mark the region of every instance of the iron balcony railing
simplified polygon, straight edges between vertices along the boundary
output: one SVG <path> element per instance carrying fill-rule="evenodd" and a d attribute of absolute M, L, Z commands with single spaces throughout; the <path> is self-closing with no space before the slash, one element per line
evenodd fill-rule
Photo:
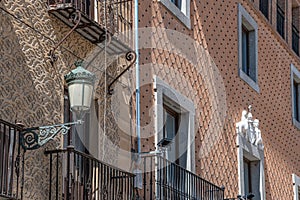
<path fill-rule="evenodd" d="M 203 179 L 195 174 L 176 164 L 171 162 L 164 158 L 160 155 L 148 155 L 142 157 L 142 163 L 143 169 L 141 173 L 142 175 L 143 186 L 140 190 L 137 196 L 144 200 L 160 199 L 161 200 L 224 200 L 224 189 L 221 188 Z"/>
<path fill-rule="evenodd" d="M 19 135 L 21 131 L 20 127 L 9 123 L 0 119 L 0 199 L 4 198 L 5 199 L 18 199 L 22 198 L 21 192 L 22 188 L 21 183 L 20 169 L 20 164 L 23 160 L 21 156 L 21 149 L 19 143 Z"/>
<path fill-rule="evenodd" d="M 292 48 L 295 53 L 299 56 L 299 32 L 297 28 L 293 25 L 292 26 Z"/>
<path fill-rule="evenodd" d="M 87 154 L 75 150 L 71 147 L 66 149 L 46 151 L 45 154 L 49 156 L 50 161 L 49 172 L 50 179 L 49 180 L 49 200 L 99 200 L 132 200 L 134 197 L 134 175 L 106 164 Z"/>
<path fill-rule="evenodd" d="M 284 30 L 285 24 L 285 14 L 284 12 L 278 4 L 277 7 L 277 29 L 278 33 L 283 37 L 281 38 L 285 38 L 284 34 L 285 34 Z"/>
<path fill-rule="evenodd" d="M 63 11 L 61 15 L 70 15 L 76 10 L 80 11 L 84 17 L 83 21 L 83 26 L 82 23 L 78 29 L 84 29 L 84 26 L 88 27 L 95 22 L 102 28 L 112 35 L 117 35 L 122 33 L 122 38 L 126 42 L 131 41 L 132 32 L 133 26 L 133 0 L 48 0 L 49 11 L 56 11 L 54 10 Z M 86 29 L 85 32 L 89 32 L 93 34 L 91 30 Z"/>

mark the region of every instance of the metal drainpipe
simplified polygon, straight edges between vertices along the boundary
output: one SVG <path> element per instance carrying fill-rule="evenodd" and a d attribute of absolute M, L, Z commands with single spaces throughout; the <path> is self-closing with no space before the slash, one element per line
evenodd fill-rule
<path fill-rule="evenodd" d="M 135 6 L 134 13 L 134 24 L 135 46 L 135 50 L 137 55 L 136 62 L 136 124 L 137 142 L 138 147 L 137 151 L 139 151 L 136 153 L 140 153 L 141 151 L 140 131 L 140 87 L 140 83 L 139 64 L 139 45 L 138 36 L 139 38 L 138 29 L 138 0 L 135 0 L 134 2 Z"/>

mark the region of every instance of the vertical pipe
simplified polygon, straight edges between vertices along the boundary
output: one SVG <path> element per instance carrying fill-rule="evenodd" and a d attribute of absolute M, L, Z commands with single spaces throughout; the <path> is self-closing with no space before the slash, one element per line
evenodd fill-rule
<path fill-rule="evenodd" d="M 0 142 L 1 140 L 0 147 L 0 158 L 1 162 L 0 167 L 0 193 L 2 193 L 2 188 L 3 172 L 3 165 L 2 161 L 4 160 L 4 148 L 3 150 L 4 146 L 5 132 L 5 130 L 4 129 L 0 131 Z M 2 128 L 1 126 L 0 128 Z"/>
<path fill-rule="evenodd" d="M 13 171 L 15 164 L 15 156 L 16 140 L 16 136 L 17 132 L 16 128 L 10 128 L 10 129 L 13 134 L 12 145 L 10 146 L 11 152 L 10 150 L 11 160 L 11 164 L 10 181 L 9 179 L 10 185 L 10 194 L 13 194 L 14 180 L 14 169 Z"/>
<path fill-rule="evenodd" d="M 67 186 L 66 195 L 66 199 L 69 200 L 70 198 L 70 193 L 69 195 L 70 187 L 69 189 L 70 185 L 70 149 L 67 149 L 67 175 L 66 180 L 67 178 L 66 188 Z"/>
<path fill-rule="evenodd" d="M 59 154 L 57 151 L 56 156 L 56 200 L 60 199 L 58 198 L 59 194 L 58 192 L 59 188 L 59 178 L 58 180 L 59 176 Z M 52 179 L 52 177 L 49 178 Z"/>
<path fill-rule="evenodd" d="M 146 162 L 147 157 L 145 157 L 144 160 L 144 181 L 143 179 L 144 183 L 144 200 L 146 200 L 147 195 L 146 193 L 147 189 L 146 191 L 147 184 L 146 179 L 147 181 L 147 160 Z"/>
<path fill-rule="evenodd" d="M 20 169 L 20 160 L 21 148 L 20 150 L 21 146 L 19 141 L 18 146 L 18 152 L 16 160 L 18 162 L 16 174 L 17 174 L 16 187 L 17 185 L 16 190 L 16 196 L 18 199 L 19 195 L 19 185 Z M 17 140 L 15 140 L 16 142 L 21 140 L 19 139 L 21 132 L 19 129 L 17 132 L 18 136 L 17 134 Z"/>
<path fill-rule="evenodd" d="M 48 163 L 50 163 L 49 178 L 49 200 L 51 200 L 51 196 L 52 184 L 52 177 L 51 179 L 52 175 L 52 153 L 50 153 L 50 162 Z"/>
<path fill-rule="evenodd" d="M 140 132 L 140 87 L 140 76 L 139 70 L 140 72 L 139 65 L 139 45 L 138 36 L 139 38 L 138 29 L 138 0 L 135 0 L 134 2 L 135 6 L 134 13 L 135 18 L 134 16 L 135 24 L 134 22 L 135 28 L 134 26 L 135 42 L 135 50 L 137 55 L 136 62 L 136 129 L 137 137 L 138 153 L 142 152 L 141 151 Z"/>
<path fill-rule="evenodd" d="M 154 183 L 153 185 L 153 172 L 152 168 L 153 164 L 153 157 L 150 157 L 150 199 L 153 199 L 152 195 L 153 191 L 152 192 L 153 187 Z"/>

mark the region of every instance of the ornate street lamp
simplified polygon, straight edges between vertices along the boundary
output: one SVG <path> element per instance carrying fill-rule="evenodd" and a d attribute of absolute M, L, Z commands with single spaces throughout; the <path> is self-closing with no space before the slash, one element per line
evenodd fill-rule
<path fill-rule="evenodd" d="M 20 142 L 22 146 L 25 150 L 31 150 L 36 149 L 42 146 L 51 140 L 59 133 L 67 134 L 72 125 L 81 124 L 83 123 L 82 119 L 85 113 L 89 111 L 91 106 L 95 80 L 96 79 L 95 75 L 82 67 L 82 61 L 75 62 L 76 68 L 64 76 L 69 90 L 70 109 L 76 116 L 77 121 L 73 122 L 55 125 L 38 127 L 28 128 L 23 130 L 20 138 Z"/>
<path fill-rule="evenodd" d="M 75 64 L 77 68 L 73 70 L 66 75 L 64 76 L 68 87 L 71 111 L 75 113 L 77 118 L 77 119 L 81 120 L 83 118 L 84 114 L 90 110 L 91 103 L 95 80 L 95 75 L 82 67 L 82 61 L 79 61 L 75 63 Z"/>

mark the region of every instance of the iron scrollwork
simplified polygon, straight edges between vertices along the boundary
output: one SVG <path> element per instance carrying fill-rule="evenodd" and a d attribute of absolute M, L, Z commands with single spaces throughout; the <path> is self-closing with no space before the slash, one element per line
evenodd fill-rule
<path fill-rule="evenodd" d="M 108 86 L 108 94 L 111 95 L 113 94 L 113 89 L 111 88 L 114 83 L 133 65 L 136 61 L 137 56 L 135 52 L 134 51 L 131 51 L 127 52 L 125 56 L 126 60 L 130 62 L 129 64 L 124 71 L 119 74 Z"/>
<path fill-rule="evenodd" d="M 37 149 L 45 144 L 54 138 L 58 133 L 67 134 L 72 125 L 78 124 L 82 124 L 84 122 L 80 120 L 79 120 L 75 122 L 74 122 L 56 125 L 30 128 L 23 130 L 20 137 L 20 142 L 24 150 L 32 150 Z"/>
<path fill-rule="evenodd" d="M 38 127 L 34 127 L 36 128 L 25 129 L 20 135 L 20 143 L 22 146 L 24 150 L 32 150 L 37 149 L 41 146 L 38 143 L 38 134 L 36 132 L 38 129 Z"/>
<path fill-rule="evenodd" d="M 72 32 L 74 32 L 76 28 L 78 28 L 79 25 L 81 21 L 81 12 L 77 10 L 76 12 L 70 14 L 69 19 L 75 24 L 73 28 L 63 37 L 63 39 L 56 44 L 55 47 L 52 48 L 48 54 L 49 59 L 52 64 L 57 61 L 58 57 L 55 53 L 56 49 L 70 36 Z"/>

